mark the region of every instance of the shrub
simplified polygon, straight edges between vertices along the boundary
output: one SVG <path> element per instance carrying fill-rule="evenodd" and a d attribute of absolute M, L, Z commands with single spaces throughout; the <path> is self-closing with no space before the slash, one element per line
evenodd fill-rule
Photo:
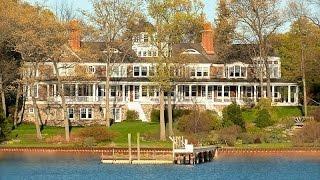
<path fill-rule="evenodd" d="M 316 108 L 311 114 L 314 118 L 314 120 L 315 120 L 319 122 L 320 122 L 320 108 Z"/>
<path fill-rule="evenodd" d="M 12 122 L 11 118 L 7 117 L 9 118 L 4 118 L 2 113 L 0 113 L 0 141 L 3 140 L 5 140 L 10 133 L 12 129 Z"/>
<path fill-rule="evenodd" d="M 159 122 L 160 120 L 160 110 L 154 109 L 152 109 L 150 117 L 152 123 L 153 122 Z"/>
<path fill-rule="evenodd" d="M 219 129 L 218 135 L 218 139 L 220 143 L 225 144 L 230 146 L 234 146 L 235 143 L 240 134 L 242 128 L 236 125 L 231 125 L 233 126 L 226 127 L 220 130 Z"/>
<path fill-rule="evenodd" d="M 78 132 L 78 136 L 82 138 L 83 139 L 89 138 L 90 137 L 94 138 L 97 143 L 101 142 L 105 142 L 110 141 L 117 136 L 115 132 L 111 132 L 104 127 L 100 126 L 94 126 L 92 127 L 86 127 L 82 129 Z"/>
<path fill-rule="evenodd" d="M 296 133 L 293 137 L 292 142 L 293 140 L 294 145 L 299 146 L 307 144 L 310 144 L 314 146 L 320 146 L 320 122 L 313 121 L 309 121 L 311 122 L 306 123 L 301 130 Z"/>
<path fill-rule="evenodd" d="M 223 109 L 223 125 L 224 127 L 228 127 L 233 125 L 237 125 L 241 127 L 243 129 L 245 129 L 245 123 L 243 119 L 241 110 L 240 106 L 234 103 L 231 104 Z"/>
<path fill-rule="evenodd" d="M 88 137 L 84 139 L 82 146 L 85 147 L 91 147 L 96 145 L 96 141 L 95 138 L 91 137 Z"/>
<path fill-rule="evenodd" d="M 139 120 L 139 117 L 138 112 L 132 110 L 128 110 L 126 114 L 126 121 L 135 121 Z"/>
<path fill-rule="evenodd" d="M 215 129 L 220 129 L 221 125 L 221 123 L 217 117 L 213 112 L 209 111 L 201 111 L 197 110 L 199 111 L 193 111 L 189 114 L 183 115 L 183 116 L 179 118 L 177 125 L 178 130 L 182 132 L 189 133 L 195 133 L 208 132 Z"/>
<path fill-rule="evenodd" d="M 263 128 L 273 125 L 274 123 L 271 118 L 271 116 L 267 109 L 262 109 L 258 111 L 257 117 L 255 121 L 257 127 L 262 128 Z"/>

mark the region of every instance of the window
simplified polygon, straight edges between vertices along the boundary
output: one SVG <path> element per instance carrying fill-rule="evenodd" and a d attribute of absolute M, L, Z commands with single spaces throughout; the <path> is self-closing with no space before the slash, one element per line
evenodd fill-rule
<path fill-rule="evenodd" d="M 29 108 L 29 113 L 32 114 L 34 113 L 34 108 Z"/>
<path fill-rule="evenodd" d="M 78 87 L 78 92 L 79 96 L 93 96 L 93 86 L 92 84 L 86 85 L 88 84 L 79 84 Z"/>
<path fill-rule="evenodd" d="M 88 72 L 91 73 L 95 73 L 95 67 L 93 66 L 88 66 Z"/>
<path fill-rule="evenodd" d="M 192 86 L 192 90 L 191 94 L 194 98 L 196 96 L 197 92 L 197 86 Z"/>
<path fill-rule="evenodd" d="M 64 84 L 63 88 L 64 86 L 64 95 L 67 96 L 75 96 L 76 92 L 75 91 L 76 89 L 75 84 Z"/>
<path fill-rule="evenodd" d="M 136 66 L 135 68 L 134 66 L 134 76 L 139 76 L 140 75 L 139 71 L 140 73 L 140 67 Z"/>
<path fill-rule="evenodd" d="M 208 99 L 212 99 L 212 96 L 213 86 L 208 86 Z"/>
<path fill-rule="evenodd" d="M 92 119 L 93 117 L 93 115 L 92 108 L 80 108 L 80 119 Z"/>
<path fill-rule="evenodd" d="M 151 57 L 152 55 L 152 53 L 149 49 L 148 51 L 148 56 Z"/>
<path fill-rule="evenodd" d="M 111 89 L 111 97 L 115 97 L 116 95 L 116 86 L 112 86 L 110 87 Z"/>
<path fill-rule="evenodd" d="M 121 122 L 121 109 L 119 108 L 113 108 L 111 112 L 112 118 L 113 118 L 115 122 Z"/>
<path fill-rule="evenodd" d="M 240 66 L 235 66 L 235 77 L 240 77 Z"/>
<path fill-rule="evenodd" d="M 217 96 L 220 97 L 222 96 L 222 86 L 218 86 L 217 89 Z"/>
<path fill-rule="evenodd" d="M 157 57 L 157 51 L 153 51 L 153 56 L 156 57 Z"/>
<path fill-rule="evenodd" d="M 147 55 L 147 51 L 143 51 L 143 57 L 146 57 Z"/>
<path fill-rule="evenodd" d="M 138 57 L 142 57 L 142 52 L 140 51 L 138 51 Z"/>
<path fill-rule="evenodd" d="M 149 96 L 151 97 L 155 96 L 155 87 L 153 86 L 149 86 Z"/>
<path fill-rule="evenodd" d="M 202 76 L 202 68 L 201 67 L 197 67 L 197 76 L 200 77 Z"/>
<path fill-rule="evenodd" d="M 208 67 L 204 67 L 203 70 L 203 75 L 204 77 L 208 77 L 209 75 L 209 68 Z"/>
<path fill-rule="evenodd" d="M 134 86 L 135 98 L 135 99 L 139 99 L 139 90 L 140 90 L 139 86 Z"/>
<path fill-rule="evenodd" d="M 70 119 L 74 119 L 74 109 L 72 108 L 68 108 L 68 118 Z"/>
<path fill-rule="evenodd" d="M 139 38 L 141 37 L 138 36 L 134 36 L 133 41 L 135 42 L 139 42 Z"/>
<path fill-rule="evenodd" d="M 145 76 L 143 77 L 147 76 L 147 67 L 146 66 L 142 66 L 141 69 L 141 76 Z"/>
<path fill-rule="evenodd" d="M 147 86 L 142 86 L 142 96 L 144 97 L 148 96 Z"/>
<path fill-rule="evenodd" d="M 184 86 L 184 90 L 185 94 L 186 97 L 190 96 L 189 93 L 189 86 Z"/>
<path fill-rule="evenodd" d="M 148 42 L 149 38 L 148 35 L 144 34 L 143 38 L 144 40 L 144 42 Z"/>
<path fill-rule="evenodd" d="M 246 67 L 238 65 L 234 65 L 236 66 L 232 66 L 228 67 L 228 70 L 229 78 L 235 78 L 242 77 L 240 78 L 246 77 Z"/>
<path fill-rule="evenodd" d="M 224 95 L 225 97 L 229 97 L 230 86 L 229 88 L 229 86 L 225 86 L 224 89 Z"/>
<path fill-rule="evenodd" d="M 191 77 L 195 77 L 195 71 L 196 73 L 195 69 L 196 68 L 191 68 Z"/>

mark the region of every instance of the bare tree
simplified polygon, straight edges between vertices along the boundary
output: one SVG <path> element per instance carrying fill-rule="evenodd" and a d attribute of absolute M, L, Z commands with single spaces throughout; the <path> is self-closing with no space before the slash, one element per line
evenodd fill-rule
<path fill-rule="evenodd" d="M 58 2 L 57 0 L 54 6 L 54 12 L 56 16 L 59 20 L 59 21 L 64 22 L 69 22 L 74 19 L 75 19 L 77 15 L 76 14 L 76 10 L 74 9 L 75 5 L 75 1 L 73 0 L 63 1 L 65 0 L 59 0 Z"/>
<path fill-rule="evenodd" d="M 264 93 L 263 89 L 263 85 L 264 71 L 267 81 L 267 97 L 270 98 L 271 97 L 270 74 L 270 70 L 268 62 L 268 55 L 271 49 L 270 46 L 270 37 L 283 25 L 286 20 L 283 11 L 279 8 L 280 0 L 234 0 L 231 4 L 231 12 L 234 18 L 236 18 L 238 30 L 242 31 L 241 34 L 240 39 L 244 41 L 253 44 L 257 44 L 258 47 L 259 57 L 256 62 L 263 62 L 261 63 L 257 63 L 259 68 L 258 69 L 259 73 L 260 85 L 261 97 Z"/>
<path fill-rule="evenodd" d="M 123 39 L 126 32 L 127 32 L 129 23 L 135 21 L 137 16 L 141 13 L 141 6 L 142 0 L 91 0 L 93 8 L 92 12 L 83 11 L 83 14 L 97 31 L 96 32 L 96 40 L 104 42 L 105 46 L 104 54 L 102 59 L 105 64 L 106 62 L 106 72 L 105 101 L 105 116 L 106 126 L 109 127 L 110 125 L 110 100 L 109 96 L 110 88 L 110 79 L 112 67 L 114 67 L 117 63 L 121 63 L 127 58 L 131 48 L 128 44 L 130 42 Z"/>

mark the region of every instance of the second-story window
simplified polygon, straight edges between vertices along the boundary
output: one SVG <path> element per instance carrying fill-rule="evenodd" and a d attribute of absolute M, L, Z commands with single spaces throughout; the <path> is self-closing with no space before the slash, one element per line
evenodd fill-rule
<path fill-rule="evenodd" d="M 242 78 L 246 77 L 246 67 L 238 65 L 234 65 L 236 66 L 229 66 L 228 69 L 229 74 L 228 72 L 229 79 L 230 78 Z"/>
<path fill-rule="evenodd" d="M 95 73 L 95 67 L 93 66 L 88 66 L 88 72 L 91 73 Z"/>
<path fill-rule="evenodd" d="M 141 76 L 145 76 L 143 77 L 147 76 L 147 74 L 148 68 L 146 66 L 142 66 L 141 69 Z"/>
<path fill-rule="evenodd" d="M 144 42 L 148 42 L 149 40 L 148 34 L 147 36 L 146 33 L 143 37 Z"/>
<path fill-rule="evenodd" d="M 199 78 L 204 77 L 208 77 L 209 75 L 209 67 L 194 67 L 192 68 L 191 69 L 191 77 L 195 77 Z"/>
<path fill-rule="evenodd" d="M 136 66 L 135 68 L 134 66 L 134 76 L 139 76 L 140 74 L 140 67 Z"/>

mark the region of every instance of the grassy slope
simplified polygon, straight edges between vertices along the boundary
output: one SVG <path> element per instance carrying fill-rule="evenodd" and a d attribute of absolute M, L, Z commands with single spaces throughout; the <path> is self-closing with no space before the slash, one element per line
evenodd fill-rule
<path fill-rule="evenodd" d="M 23 124 L 16 129 L 12 131 L 10 139 L 20 140 L 20 142 L 10 141 L 10 144 L 5 146 L 13 146 L 36 147 L 51 147 L 76 146 L 72 143 L 48 143 L 45 139 L 51 138 L 55 136 L 59 136 L 64 137 L 64 127 L 45 127 L 42 132 L 44 140 L 36 140 L 35 127 L 33 124 Z M 147 133 L 155 135 L 159 132 L 159 124 L 157 123 L 128 122 L 123 122 L 113 125 L 110 130 L 118 133 L 116 137 L 111 143 L 103 143 L 98 146 L 104 146 L 127 147 L 127 134 L 130 133 L 132 134 L 132 143 L 134 147 L 136 143 L 136 133 L 140 132 L 140 136 L 143 136 L 143 134 Z M 301 111 L 299 107 L 276 107 L 276 117 L 279 119 L 290 116 L 301 116 Z M 142 139 L 140 143 L 142 147 L 164 147 L 171 148 L 171 143 L 169 142 L 147 141 Z M 253 122 L 255 118 L 255 114 L 253 110 L 244 110 L 243 115 L 244 119 L 248 122 Z M 259 145 L 247 145 L 247 147 L 251 146 L 274 147 L 285 147 L 292 146 L 289 144 L 263 144 Z M 77 127 L 73 127 L 71 131 L 71 136 L 82 128 Z M 241 147 L 245 147 L 243 144 Z"/>
<path fill-rule="evenodd" d="M 286 117 L 295 116 L 302 116 L 301 108 L 296 106 L 294 107 L 275 107 L 275 116 L 277 120 L 279 120 Z M 251 109 L 247 109 L 249 110 L 244 110 L 242 113 L 244 119 L 248 122 L 252 122 L 254 121 L 256 117 L 255 115 L 255 111 Z"/>
<path fill-rule="evenodd" d="M 70 147 L 75 146 L 78 144 L 70 143 L 66 143 L 62 142 L 52 143 L 45 141 L 47 139 L 59 136 L 64 137 L 64 127 L 46 127 L 42 130 L 42 134 L 44 138 L 43 140 L 36 140 L 36 132 L 34 124 L 23 124 L 16 129 L 11 132 L 10 139 L 15 139 L 10 141 L 6 146 L 19 147 L 19 146 L 28 147 Z M 113 125 L 110 129 L 112 131 L 117 132 L 117 135 L 113 142 L 99 144 L 99 146 L 105 146 L 126 147 L 128 142 L 127 138 L 127 134 L 130 133 L 132 134 L 132 144 L 135 145 L 136 143 L 136 135 L 138 132 L 142 135 L 147 132 L 153 133 L 157 133 L 159 128 L 159 124 L 155 123 L 130 122 L 124 122 L 117 124 Z M 150 141 L 140 140 L 141 147 L 171 147 L 171 142 L 162 142 Z M 83 129 L 79 127 L 73 127 L 71 131 L 71 136 L 81 129 Z"/>

